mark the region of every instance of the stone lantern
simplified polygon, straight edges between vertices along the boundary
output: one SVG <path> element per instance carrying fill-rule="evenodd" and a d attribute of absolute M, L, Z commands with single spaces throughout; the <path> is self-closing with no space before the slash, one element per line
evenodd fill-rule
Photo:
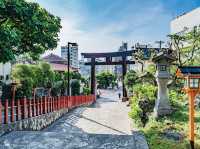
<path fill-rule="evenodd" d="M 157 99 L 155 104 L 154 111 L 155 117 L 159 117 L 167 115 L 171 113 L 172 111 L 169 101 L 168 94 L 168 90 L 167 85 L 171 77 L 170 72 L 170 65 L 173 64 L 171 63 L 177 59 L 166 51 L 158 54 L 154 57 L 153 57 L 152 61 L 156 64 L 156 75 L 155 75 L 158 87 Z"/>

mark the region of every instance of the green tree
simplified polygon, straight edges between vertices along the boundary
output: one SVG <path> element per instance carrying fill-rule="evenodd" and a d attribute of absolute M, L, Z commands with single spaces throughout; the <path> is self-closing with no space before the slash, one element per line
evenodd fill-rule
<path fill-rule="evenodd" d="M 47 50 L 53 49 L 57 47 L 58 35 L 61 27 L 60 22 L 60 18 L 54 16 L 48 12 L 43 8 L 40 7 L 38 3 L 27 2 L 24 0 L 1 0 L 0 3 L 0 58 L 0 62 L 6 62 L 15 59 L 16 55 L 27 53 L 34 59 L 38 58 L 40 54 L 44 53 Z"/>
<path fill-rule="evenodd" d="M 128 90 L 132 90 L 133 85 L 134 85 L 138 82 L 138 78 L 137 73 L 133 70 L 129 70 L 131 71 L 128 71 L 125 77 L 124 82 L 126 86 L 128 89 Z"/>
<path fill-rule="evenodd" d="M 32 94 L 32 90 L 35 84 L 34 80 L 34 76 L 35 77 L 33 72 L 30 66 L 29 68 L 29 65 L 20 64 L 18 64 L 20 65 L 16 65 L 12 72 L 12 77 L 17 83 L 17 91 L 16 95 L 19 99 L 19 97 L 27 96 L 25 97 L 30 97 Z"/>
<path fill-rule="evenodd" d="M 96 76 L 98 84 L 100 88 L 106 88 L 110 86 L 111 84 L 113 86 L 115 84 L 116 80 L 117 79 L 115 75 L 109 72 L 104 72 L 100 73 Z"/>
<path fill-rule="evenodd" d="M 194 28 L 193 30 L 187 33 L 178 35 L 179 34 L 175 34 L 169 35 L 169 36 L 171 40 L 171 44 L 170 46 L 175 50 L 177 57 L 177 63 L 179 66 L 188 65 L 199 65 L 200 61 L 199 62 L 200 46 L 200 29 L 198 28 Z"/>
<path fill-rule="evenodd" d="M 79 80 L 75 79 L 73 81 L 72 79 L 71 86 L 71 93 L 74 97 L 74 95 L 79 95 L 80 93 L 80 84 Z"/>

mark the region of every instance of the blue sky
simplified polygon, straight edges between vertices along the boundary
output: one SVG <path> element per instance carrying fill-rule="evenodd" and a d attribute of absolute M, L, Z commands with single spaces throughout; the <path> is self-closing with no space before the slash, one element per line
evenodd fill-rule
<path fill-rule="evenodd" d="M 53 52 L 60 55 L 60 45 L 66 45 L 68 41 L 77 42 L 79 45 L 80 52 L 101 52 L 116 51 L 121 44 L 122 41 L 128 42 L 129 47 L 137 42 L 144 43 L 153 43 L 157 40 L 167 40 L 166 35 L 170 33 L 170 21 L 176 16 L 189 11 L 200 6 L 200 0 L 28 0 L 38 2 L 43 7 L 52 13 L 62 18 L 62 29 L 60 35 L 60 41 L 57 49 Z"/>

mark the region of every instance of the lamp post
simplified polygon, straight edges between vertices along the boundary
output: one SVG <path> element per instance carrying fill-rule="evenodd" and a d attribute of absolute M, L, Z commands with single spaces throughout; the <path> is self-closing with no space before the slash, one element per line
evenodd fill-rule
<path fill-rule="evenodd" d="M 70 95 L 70 75 L 69 77 L 70 73 L 70 45 L 73 46 L 78 46 L 77 43 L 68 42 L 68 46 L 67 44 L 68 50 L 68 58 L 67 56 L 68 60 L 68 84 L 67 93 L 69 97 Z"/>
<path fill-rule="evenodd" d="M 200 93 L 200 84 L 199 86 L 200 80 L 200 67 L 196 66 L 197 67 L 188 66 L 184 66 L 186 67 L 180 67 L 177 69 L 176 76 L 177 76 L 184 79 L 185 82 L 184 85 L 183 91 L 188 94 L 189 104 L 189 138 L 191 146 L 192 149 L 194 149 L 195 130 L 195 106 L 194 104 L 196 95 Z"/>

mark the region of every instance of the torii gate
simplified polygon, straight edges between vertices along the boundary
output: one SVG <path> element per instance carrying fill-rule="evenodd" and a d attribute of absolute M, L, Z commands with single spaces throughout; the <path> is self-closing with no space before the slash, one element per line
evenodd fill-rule
<path fill-rule="evenodd" d="M 81 53 L 81 55 L 85 58 L 91 58 L 91 62 L 86 62 L 85 65 L 90 65 L 91 67 L 91 94 L 95 94 L 95 86 L 96 88 L 95 79 L 95 65 L 122 65 L 122 70 L 123 78 L 122 76 L 123 86 L 123 99 L 126 100 L 127 98 L 127 94 L 126 89 L 124 83 L 124 78 L 126 74 L 127 70 L 127 64 L 135 64 L 135 61 L 131 60 L 127 60 L 127 57 L 133 55 L 134 50 L 130 50 L 130 51 L 117 52 L 101 53 Z M 103 62 L 98 62 L 97 63 L 96 58 L 104 58 L 107 60 Z M 113 57 L 114 59 L 115 57 L 119 57 L 120 59 L 120 61 L 113 61 Z"/>

